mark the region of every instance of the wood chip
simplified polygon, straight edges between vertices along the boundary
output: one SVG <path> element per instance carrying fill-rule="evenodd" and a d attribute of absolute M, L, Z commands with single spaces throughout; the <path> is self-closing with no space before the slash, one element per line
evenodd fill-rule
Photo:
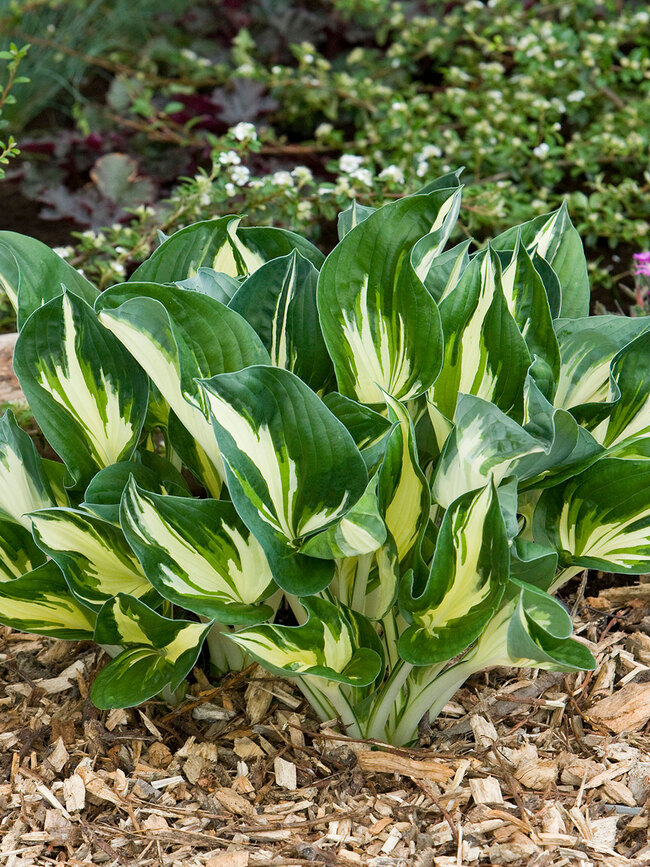
<path fill-rule="evenodd" d="M 625 686 L 611 695 L 597 702 L 588 712 L 589 718 L 605 726 L 613 732 L 618 733 L 629 731 L 637 731 L 643 728 L 650 718 L 650 683 L 637 684 L 633 683 Z M 641 585 L 645 587 L 650 587 L 650 585 Z"/>
<path fill-rule="evenodd" d="M 432 760 L 426 761 L 415 760 L 393 753 L 376 751 L 372 752 L 366 751 L 358 754 L 358 765 L 361 771 L 379 773 L 395 773 L 416 779 L 424 779 L 439 782 L 444 782 L 453 776 L 453 770 L 444 764 Z"/>
<path fill-rule="evenodd" d="M 85 799 L 86 791 L 83 777 L 76 773 L 63 782 L 63 792 L 66 809 L 71 813 L 85 809 Z"/>
<path fill-rule="evenodd" d="M 469 780 L 469 784 L 472 796 L 476 804 L 500 804 L 504 803 L 500 785 L 498 780 L 495 777 L 489 776 L 483 779 L 477 778 L 473 778 Z"/>
<path fill-rule="evenodd" d="M 220 853 L 212 856 L 206 861 L 206 867 L 248 867 L 249 861 L 249 852 L 240 850 Z"/>
<path fill-rule="evenodd" d="M 245 798 L 230 788 L 223 787 L 215 790 L 214 796 L 219 802 L 225 810 L 240 815 L 251 816 L 255 815 L 255 810 L 253 804 Z"/>
<path fill-rule="evenodd" d="M 285 760 L 278 756 L 274 761 L 275 783 L 282 788 L 292 791 L 297 788 L 297 780 L 296 767 L 294 763 Z"/>

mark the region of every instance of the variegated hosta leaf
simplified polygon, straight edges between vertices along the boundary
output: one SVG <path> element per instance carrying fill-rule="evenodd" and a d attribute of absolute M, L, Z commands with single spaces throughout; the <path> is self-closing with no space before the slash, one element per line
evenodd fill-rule
<path fill-rule="evenodd" d="M 26 514 L 36 509 L 44 508 L 55 504 L 51 487 L 41 459 L 31 438 L 17 425 L 12 410 L 7 410 L 0 419 L 0 516 L 8 517 L 17 522 L 30 531 L 32 522 Z"/>
<path fill-rule="evenodd" d="M 609 417 L 602 422 L 592 432 L 595 438 L 609 448 L 616 447 L 629 440 L 650 434 L 650 330 L 647 330 L 622 349 L 613 360 L 611 367 L 610 399 L 612 407 Z"/>
<path fill-rule="evenodd" d="M 394 426 L 387 443 L 383 462 L 379 472 L 379 488 L 381 508 L 388 531 L 395 543 L 399 560 L 403 561 L 411 551 L 417 560 L 419 543 L 428 521 L 430 504 L 429 486 L 419 465 L 412 422 L 406 408 L 398 401 L 385 394 L 389 417 Z"/>
<path fill-rule="evenodd" d="M 574 319 L 564 319 L 556 321 L 555 326 L 561 357 L 561 365 L 557 389 L 554 401 L 556 406 L 568 409 L 591 403 L 603 403 L 608 400 L 610 388 L 610 366 L 615 356 L 643 332 L 650 328 L 650 320 L 643 317 L 632 318 L 615 315 L 605 315 Z"/>
<path fill-rule="evenodd" d="M 460 395 L 456 412 L 456 423 L 444 446 L 433 481 L 432 492 L 434 501 L 445 508 L 464 493 L 483 487 L 491 475 L 497 485 L 512 472 L 517 461 L 525 456 L 548 453 L 551 444 L 538 439 L 502 412 L 492 403 L 471 395 Z"/>
<path fill-rule="evenodd" d="M 338 238 L 340 241 L 354 228 L 374 213 L 378 209 L 371 207 L 360 205 L 354 198 L 350 205 L 338 214 L 337 224 Z"/>
<path fill-rule="evenodd" d="M 17 312 L 18 327 L 19 331 L 29 316 L 47 302 L 60 295 L 64 288 L 92 305 L 98 293 L 97 289 L 76 269 L 69 264 L 50 248 L 38 240 L 14 232 L 2 231 L 0 235 L 0 288 L 4 289 Z"/>
<path fill-rule="evenodd" d="M 114 336 L 100 325 L 91 307 L 77 296 L 66 292 L 36 310 L 22 328 L 15 347 L 14 368 L 35 419 L 53 447 L 63 460 L 75 485 L 87 484 L 98 469 L 130 457 L 137 444 L 147 409 L 149 380 Z"/>
<path fill-rule="evenodd" d="M 23 527 L 11 521 L 0 519 L 0 582 L 11 581 L 43 564 L 46 558 L 42 551 L 37 547 L 31 534 Z"/>
<path fill-rule="evenodd" d="M 472 394 L 489 401 L 515 418 L 521 418 L 524 383 L 531 360 L 526 343 L 508 308 L 501 286 L 499 258 L 490 248 L 486 252 L 475 257 L 466 268 L 456 285 L 440 304 L 445 344 L 442 370 L 429 394 L 432 401 L 443 415 L 450 419 L 454 417 L 458 394 Z"/>
<path fill-rule="evenodd" d="M 66 578 L 71 590 L 80 601 L 92 608 L 99 609 L 105 601 L 121 592 L 144 598 L 154 603 L 158 600 L 158 596 L 146 578 L 137 559 L 128 545 L 120 528 L 95 516 L 80 510 L 61 508 L 39 510 L 31 514 L 36 542 L 59 566 Z"/>
<path fill-rule="evenodd" d="M 352 436 L 363 457 L 369 472 L 376 467 L 383 458 L 386 442 L 386 437 L 392 426 L 390 422 L 379 413 L 367 406 L 344 396 L 337 392 L 330 392 L 324 396 L 323 401 L 327 407 L 345 426 Z"/>
<path fill-rule="evenodd" d="M 558 276 L 562 292 L 561 316 L 565 318 L 576 318 L 588 315 L 590 295 L 589 281 L 585 256 L 580 238 L 570 219 L 565 202 L 557 211 L 537 217 L 521 226 L 507 230 L 492 241 L 493 249 L 502 250 L 514 249 L 517 235 L 521 233 L 521 241 L 531 255 L 535 252 L 549 263 Z"/>
<path fill-rule="evenodd" d="M 536 367 L 543 363 L 544 371 L 538 384 L 542 387 L 542 380 L 549 383 L 549 389 L 541 388 L 548 398 L 552 399 L 560 368 L 560 355 L 544 284 L 519 236 L 513 253 L 501 253 L 500 258 L 502 267 L 501 284 L 506 303 L 525 340 L 532 358 L 536 358 Z"/>
<path fill-rule="evenodd" d="M 470 261 L 468 250 L 471 244 L 471 240 L 467 240 L 455 246 L 449 250 L 439 254 L 433 260 L 423 282 L 425 286 L 438 304 L 449 294 L 457 283 Z"/>
<path fill-rule="evenodd" d="M 194 275 L 184 280 L 176 281 L 177 287 L 207 295 L 227 306 L 241 284 L 238 279 L 225 273 L 206 267 L 200 267 Z"/>
<path fill-rule="evenodd" d="M 558 561 L 558 553 L 547 546 L 541 545 L 523 538 L 516 538 L 511 548 L 510 571 L 511 578 L 527 582 L 543 590 L 548 590 L 553 583 L 556 573 Z"/>
<path fill-rule="evenodd" d="M 332 376 L 332 365 L 322 336 L 316 303 L 317 269 L 295 250 L 291 254 L 267 262 L 245 280 L 229 304 L 230 308 L 238 312 L 251 324 L 269 352 L 272 364 L 292 371 L 316 391 L 321 390 Z"/>
<path fill-rule="evenodd" d="M 458 187 L 450 197 L 444 202 L 439 211 L 432 229 L 415 243 L 412 250 L 411 261 L 417 275 L 425 286 L 427 278 L 446 245 L 450 234 L 455 225 L 461 205 L 462 188 Z"/>
<path fill-rule="evenodd" d="M 193 277 L 202 266 L 236 277 L 239 272 L 228 234 L 228 227 L 232 222 L 239 223 L 239 217 L 228 215 L 215 220 L 202 221 L 183 228 L 164 240 L 148 259 L 139 266 L 131 277 L 131 281 L 138 282 L 172 283 Z"/>
<path fill-rule="evenodd" d="M 236 253 L 240 258 L 246 270 L 241 273 L 251 274 L 265 262 L 291 254 L 294 250 L 313 264 L 315 268 L 320 269 L 325 258 L 321 251 L 305 238 L 298 234 L 282 228 L 265 226 L 257 227 L 238 227 L 235 235 L 231 230 L 231 242 Z"/>
<path fill-rule="evenodd" d="M 383 403 L 383 391 L 405 401 L 422 393 L 433 383 L 440 369 L 442 346 L 440 319 L 436 304 L 417 276 L 410 261 L 411 250 L 417 240 L 432 230 L 441 209 L 454 194 L 454 190 L 442 190 L 427 195 L 407 197 L 380 209 L 350 231 L 327 258 L 321 270 L 318 286 L 318 306 L 324 339 L 335 368 L 340 392 L 363 403 Z"/>
<path fill-rule="evenodd" d="M 171 463 L 155 453 L 143 452 L 137 461 L 120 462 L 102 470 L 95 476 L 86 490 L 82 507 L 105 520 L 119 525 L 119 510 L 122 494 L 131 476 L 146 490 L 155 492 L 184 496 L 189 494 L 184 478 Z"/>
<path fill-rule="evenodd" d="M 13 580 L 0 583 L 0 623 L 21 631 L 39 634 L 61 639 L 80 640 L 91 638 L 94 630 L 95 613 L 82 605 L 73 597 L 58 566 L 52 561 L 48 561 L 31 572 Z"/>
<path fill-rule="evenodd" d="M 276 581 L 290 593 L 315 592 L 328 584 L 333 571 L 323 560 L 307 559 L 302 572 L 291 573 L 291 562 L 299 569 L 300 555 L 289 556 L 291 546 L 337 522 L 359 500 L 368 482 L 365 464 L 350 434 L 314 393 L 294 374 L 281 368 L 254 366 L 236 373 L 225 374 L 201 381 L 225 465 L 230 495 L 240 515 L 265 548 Z"/>
<path fill-rule="evenodd" d="M 357 687 L 369 686 L 376 680 L 383 666 L 381 646 L 378 636 L 368 620 L 350 609 L 316 597 L 300 599 L 309 616 L 302 626 L 290 627 L 264 624 L 232 634 L 230 638 L 267 669 L 285 675 L 309 675 Z"/>
<path fill-rule="evenodd" d="M 272 617 L 273 611 L 269 606 L 260 604 L 277 589 L 262 547 L 243 523 L 230 502 L 207 499 L 202 500 L 154 494 L 141 489 L 132 478 L 123 495 L 121 510 L 122 527 L 129 544 L 140 560 L 148 578 L 161 595 L 173 603 L 203 616 L 228 623 L 257 623 Z"/>
<path fill-rule="evenodd" d="M 255 363 L 268 363 L 269 355 L 255 331 L 241 316 L 213 298 L 173 287 L 148 284 L 127 283 L 113 287 L 102 295 L 98 302 L 100 321 L 114 333 L 149 375 L 169 404 L 175 415 L 206 454 L 208 475 L 222 478 L 223 470 L 212 427 L 205 415 L 201 392 L 196 383 L 196 379 L 243 368 Z M 218 495 L 213 485 L 208 489 Z"/>
<path fill-rule="evenodd" d="M 158 614 L 138 599 L 121 594 L 105 603 L 98 615 L 94 638 L 98 644 L 125 646 L 124 650 L 105 666 L 94 681 L 91 694 L 94 705 L 103 709 L 134 706 L 153 697 L 166 687 L 176 690 L 194 665 L 206 636 L 212 625 L 178 619 L 171 620 Z"/>
<path fill-rule="evenodd" d="M 375 474 L 369 482 L 365 492 L 342 519 L 322 532 L 310 538 L 301 547 L 301 552 L 309 556 L 330 559 L 353 557 L 370 554 L 378 550 L 386 540 L 387 533 L 386 526 L 379 510 L 378 493 L 379 475 Z"/>
<path fill-rule="evenodd" d="M 454 502 L 446 512 L 440 529 L 428 579 L 421 594 L 413 597 L 413 580 L 407 578 L 399 589 L 400 608 L 413 622 L 399 638 L 400 657 L 416 665 L 427 665 L 453 658 L 476 639 L 492 616 L 502 597 L 509 576 L 509 552 L 507 535 L 494 484 L 490 482 L 477 493 L 465 495 Z"/>
<path fill-rule="evenodd" d="M 558 601 L 541 590 L 523 582 L 512 581 L 513 590 L 519 590 L 515 609 L 507 626 L 507 652 L 511 665 L 528 666 L 549 670 L 571 672 L 582 670 L 593 670 L 597 664 L 587 647 L 570 637 L 572 632 L 571 617 Z"/>
<path fill-rule="evenodd" d="M 646 460 L 630 460 L 606 457 L 599 460 L 586 470 L 563 484 L 543 491 L 534 514 L 534 539 L 542 543 L 548 541 L 559 554 L 561 567 L 572 565 L 627 574 L 640 574 L 650 571 L 650 462 Z"/>

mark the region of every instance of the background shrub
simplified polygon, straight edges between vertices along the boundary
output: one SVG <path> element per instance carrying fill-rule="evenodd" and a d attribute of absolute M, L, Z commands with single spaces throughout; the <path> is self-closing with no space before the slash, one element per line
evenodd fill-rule
<path fill-rule="evenodd" d="M 129 34 L 124 34 L 124 0 L 88 4 L 48 1 L 14 6 L 2 23 L 3 38 L 33 42 L 24 73 L 33 79 L 11 117 L 23 131 L 22 193 L 41 202 L 41 217 L 61 222 L 63 242 L 71 225 L 85 230 L 66 253 L 104 286 L 150 254 L 160 224 L 168 234 L 186 223 L 230 212 L 246 212 L 252 222 L 296 227 L 324 247 L 333 240 L 326 234 L 334 214 L 353 199 L 368 205 L 410 192 L 450 167 L 465 165 L 465 196 L 456 239 L 471 235 L 477 238 L 552 209 L 565 198 L 584 241 L 598 298 L 609 306 L 628 303 L 625 287 L 632 287 L 631 253 L 646 246 L 650 229 L 647 160 L 650 119 L 650 14 L 643 3 L 583 0 L 545 4 L 508 0 L 456 3 L 337 0 L 319 3 L 266 0 L 220 4 L 175 2 L 160 9 L 147 1 L 129 9 Z"/>

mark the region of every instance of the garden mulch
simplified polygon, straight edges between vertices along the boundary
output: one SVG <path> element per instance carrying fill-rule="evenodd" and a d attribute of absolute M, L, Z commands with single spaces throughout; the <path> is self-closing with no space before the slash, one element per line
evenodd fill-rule
<path fill-rule="evenodd" d="M 650 865 L 650 584 L 595 590 L 588 583 L 586 600 L 577 601 L 577 630 L 597 654 L 596 672 L 572 675 L 501 668 L 473 679 L 455 696 L 415 750 L 357 742 L 314 720 L 293 683 L 271 678 L 256 666 L 213 685 L 195 668 L 190 696 L 174 710 L 155 700 L 138 709 L 97 711 L 88 699 L 92 677 L 102 662 L 102 651 L 89 643 L 68 643 L 20 634 L 4 628 L 0 631 L 0 864 L 9 866 L 69 864 L 235 867 L 274 865 L 342 865 L 462 867 L 486 864 L 541 867 Z"/>

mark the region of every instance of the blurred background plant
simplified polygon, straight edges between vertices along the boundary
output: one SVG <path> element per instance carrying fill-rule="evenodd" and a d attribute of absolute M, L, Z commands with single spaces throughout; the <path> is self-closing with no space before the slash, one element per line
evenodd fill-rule
<path fill-rule="evenodd" d="M 221 2 L 94 0 L 5 0 L 0 22 L 0 42 L 32 42 L 32 49 L 22 62 L 30 82 L 8 114 L 15 135 L 20 131 L 23 154 L 2 186 L 15 211 L 4 210 L 4 228 L 16 228 L 15 203 L 20 202 L 28 222 L 21 229 L 60 247 L 60 252 L 103 286 L 125 277 L 157 242 L 157 226 L 169 233 L 190 222 L 232 212 L 247 214 L 252 222 L 296 227 L 325 249 L 333 239 L 333 216 L 353 199 L 369 206 L 412 191 L 443 172 L 465 164 L 466 191 L 457 236 L 483 237 L 555 207 L 564 199 L 585 242 L 597 305 L 639 313 L 632 255 L 650 245 L 650 14 L 645 3 L 621 0 L 417 2 L 413 0 L 225 0 Z"/>

